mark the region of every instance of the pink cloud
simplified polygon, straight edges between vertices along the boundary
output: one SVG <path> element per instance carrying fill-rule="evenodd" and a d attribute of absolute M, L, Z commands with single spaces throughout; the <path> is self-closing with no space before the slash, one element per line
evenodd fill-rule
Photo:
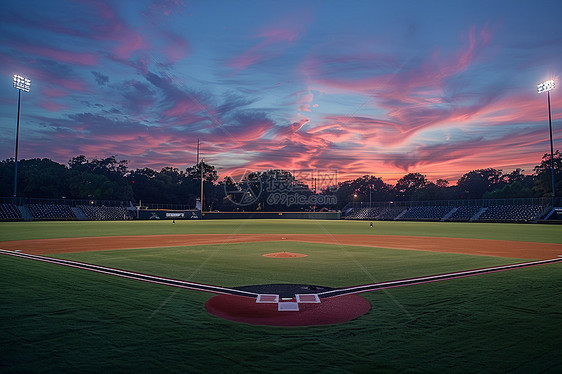
<path fill-rule="evenodd" d="M 42 108 L 51 112 L 55 112 L 67 109 L 69 108 L 68 106 L 52 101 L 47 101 L 41 100 L 38 105 Z"/>
<path fill-rule="evenodd" d="M 300 95 L 300 96 L 296 102 L 299 111 L 310 112 L 312 112 L 311 107 L 314 96 L 312 92 L 307 92 Z"/>
<path fill-rule="evenodd" d="M 97 56 L 93 54 L 89 53 L 80 53 L 65 51 L 58 49 L 50 48 L 42 46 L 26 46 L 21 48 L 27 52 L 49 58 L 59 62 L 82 65 L 87 66 L 91 66 L 97 64 L 98 60 Z"/>
<path fill-rule="evenodd" d="M 67 96 L 70 94 L 67 91 L 55 88 L 52 88 L 47 87 L 43 88 L 43 95 L 46 97 L 51 98 L 55 98 Z"/>
<path fill-rule="evenodd" d="M 423 62 L 416 67 L 402 70 L 398 68 L 388 73 L 372 76 L 356 76 L 341 79 L 339 74 L 330 74 L 334 63 L 338 64 L 337 59 L 309 56 L 302 66 L 302 73 L 309 78 L 310 84 L 319 86 L 321 90 L 334 90 L 345 93 L 358 93 L 372 98 L 376 106 L 387 111 L 387 118 L 393 123 L 392 131 L 396 136 L 391 136 L 386 139 L 387 144 L 405 141 L 422 130 L 449 122 L 453 119 L 473 116 L 480 108 L 485 107 L 487 103 L 474 104 L 469 102 L 452 105 L 443 101 L 447 79 L 467 69 L 477 58 L 480 53 L 490 42 L 491 37 L 486 25 L 477 36 L 475 27 L 469 28 L 467 44 L 459 49 L 453 57 L 435 59 L 435 54 L 431 60 Z M 350 56 L 351 60 L 361 65 L 362 56 Z M 390 61 L 391 59 L 383 57 L 382 61 Z M 349 64 L 349 58 L 343 61 Z M 364 68 L 366 73 L 371 71 Z M 396 66 L 402 65 L 395 62 Z"/>
<path fill-rule="evenodd" d="M 164 116 L 169 117 L 177 117 L 192 113 L 198 112 L 204 109 L 193 101 L 188 99 L 179 99 L 173 106 L 163 111 Z"/>
<path fill-rule="evenodd" d="M 185 58 L 190 52 L 190 46 L 187 40 L 177 35 L 167 34 L 169 42 L 164 48 L 163 51 L 165 56 L 169 62 L 174 63 L 179 61 Z"/>
<path fill-rule="evenodd" d="M 104 19 L 100 26 L 95 26 L 95 33 L 90 34 L 93 39 L 113 42 L 118 45 L 114 47 L 112 53 L 114 57 L 121 60 L 125 60 L 129 58 L 136 52 L 142 50 L 149 49 L 150 45 L 142 36 L 139 32 L 135 30 L 129 25 L 118 15 L 116 10 L 109 4 L 103 1 L 93 1 L 88 3 L 94 7 L 99 17 Z"/>
<path fill-rule="evenodd" d="M 297 41 L 304 32 L 307 21 L 309 17 L 306 13 L 298 13 L 281 19 L 275 24 L 259 32 L 255 38 L 264 39 L 239 55 L 230 60 L 226 65 L 237 70 L 242 70 L 254 65 L 280 56 L 289 48 L 291 44 Z"/>
<path fill-rule="evenodd" d="M 36 60 L 32 60 L 26 64 L 25 68 L 22 69 L 21 62 L 10 56 L 3 53 L 0 57 L 0 63 L 9 71 L 17 72 L 31 79 L 32 90 L 35 90 L 44 87 L 45 82 L 54 82 L 50 85 L 60 86 L 69 90 L 85 91 L 87 86 L 86 82 L 77 77 L 71 77 L 56 69 L 51 69 L 40 61 Z M 54 94 L 59 94 L 63 91 L 59 91 Z M 37 85 L 41 81 L 41 85 Z"/>
<path fill-rule="evenodd" d="M 170 16 L 177 13 L 181 13 L 181 8 L 185 5 L 183 0 L 159 0 L 157 1 L 153 1 L 149 8 L 151 15 L 159 15 Z"/>
<path fill-rule="evenodd" d="M 116 39 L 119 44 L 113 51 L 116 57 L 120 59 L 127 59 L 131 57 L 134 52 L 150 48 L 150 44 L 146 41 L 143 38 L 138 32 L 129 30 L 130 31 L 122 32 L 121 35 Z"/>

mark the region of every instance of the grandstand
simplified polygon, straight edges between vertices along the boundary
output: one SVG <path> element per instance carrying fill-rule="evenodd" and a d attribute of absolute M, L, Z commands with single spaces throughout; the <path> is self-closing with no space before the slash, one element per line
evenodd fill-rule
<path fill-rule="evenodd" d="M 378 203 L 351 203 L 342 208 L 341 217 L 348 220 L 440 221 L 449 222 L 509 222 L 526 223 L 533 222 L 562 223 L 562 209 L 559 201 L 557 206 L 552 206 L 552 199 L 546 198 L 528 199 L 459 200 L 443 201 L 421 201 L 413 202 L 405 201 Z M 322 214 L 309 212 L 244 212 L 201 212 L 186 206 L 168 206 L 161 204 L 154 207 L 145 206 L 133 206 L 132 202 L 52 199 L 26 199 L 0 198 L 0 221 L 67 220 L 86 220 L 97 221 L 139 219 L 196 219 L 270 218 L 340 219 L 340 212 Z"/>
<path fill-rule="evenodd" d="M 454 208 L 446 206 L 414 206 L 407 210 L 401 217 L 395 219 L 398 220 L 410 220 L 437 221 L 441 220 Z"/>
<path fill-rule="evenodd" d="M 1 203 L 0 206 L 0 220 L 7 221 L 14 221 L 21 220 L 23 219 L 21 213 L 18 209 L 16 205 L 9 203 Z"/>
<path fill-rule="evenodd" d="M 468 222 L 477 214 L 483 209 L 481 206 L 475 205 L 469 206 L 461 206 L 455 209 L 452 213 L 448 219 L 448 221 Z"/>
<path fill-rule="evenodd" d="M 110 207 L 100 206 L 80 205 L 82 206 L 77 206 L 84 214 L 88 220 L 120 220 L 127 219 L 127 209 L 123 207 Z"/>
<path fill-rule="evenodd" d="M 491 206 L 484 210 L 480 216 L 474 221 L 487 222 L 485 221 L 496 222 L 531 222 L 536 220 L 540 214 L 544 212 L 545 208 L 544 206 L 536 205 L 503 205 L 501 206 Z"/>
<path fill-rule="evenodd" d="M 52 199 L 0 198 L 0 221 L 50 221 L 73 220 L 117 220 L 132 219 L 133 215 L 131 210 L 132 206 L 131 202 L 111 201 L 103 201 Z"/>
<path fill-rule="evenodd" d="M 552 200 L 548 198 L 531 198 L 527 199 L 496 199 L 436 201 L 396 202 L 374 203 L 370 204 L 362 203 L 351 203 L 342 209 L 345 213 L 343 218 L 350 220 L 384 220 L 407 221 L 438 221 L 461 222 L 516 222 L 520 223 L 537 222 L 548 218 L 550 223 L 558 221 L 558 215 L 552 213 L 561 208 L 552 205 Z"/>
<path fill-rule="evenodd" d="M 59 205 L 51 204 L 53 205 L 41 204 L 30 204 L 27 206 L 34 220 L 75 220 L 77 219 L 70 206 L 66 205 Z"/>

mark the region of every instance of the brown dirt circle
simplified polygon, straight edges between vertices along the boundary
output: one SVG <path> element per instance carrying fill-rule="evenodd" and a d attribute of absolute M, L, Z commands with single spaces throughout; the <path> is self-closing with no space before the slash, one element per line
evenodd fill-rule
<path fill-rule="evenodd" d="M 277 258 L 293 258 L 306 257 L 309 255 L 304 254 L 288 252 L 277 252 L 275 253 L 270 253 L 261 255 L 264 257 Z"/>
<path fill-rule="evenodd" d="M 7 241 L 0 242 L 0 248 L 8 250 L 20 250 L 32 254 L 52 254 L 74 252 L 166 247 L 253 242 L 266 242 L 275 241 L 321 243 L 337 245 L 349 245 L 375 247 L 442 252 L 529 259 L 550 259 L 562 254 L 562 244 L 475 239 L 403 236 L 371 235 L 353 235 L 337 234 L 333 235 L 311 234 L 240 234 L 236 235 L 228 234 L 185 234 L 181 235 L 154 235 L 132 236 L 94 237 Z"/>

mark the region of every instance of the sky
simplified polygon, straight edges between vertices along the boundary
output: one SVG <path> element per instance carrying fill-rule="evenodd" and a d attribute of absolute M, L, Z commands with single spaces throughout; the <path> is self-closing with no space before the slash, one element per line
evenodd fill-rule
<path fill-rule="evenodd" d="M 221 178 L 245 170 L 281 169 L 299 171 L 336 172 L 340 181 L 370 174 L 392 183 L 407 173 L 422 173 L 430 180 L 445 179 L 453 184 L 468 171 L 492 167 L 508 173 L 519 167 L 528 175 L 549 149 L 547 93 L 537 94 L 537 83 L 554 78 L 557 88 L 551 92 L 554 149 L 562 149 L 562 93 L 559 78 L 562 73 L 562 1 L 485 1 L 265 0 L 209 1 L 167 0 L 103 1 L 19 0 L 0 3 L 0 159 L 14 158 L 18 95 L 12 84 L 14 73 L 31 79 L 31 91 L 21 95 L 19 159 L 48 158 L 65 165 L 72 157 L 103 158 L 114 155 L 120 160 L 128 160 L 130 169 L 176 167 L 182 170 L 196 163 L 196 141 L 201 138 L 201 157 L 216 167 Z"/>

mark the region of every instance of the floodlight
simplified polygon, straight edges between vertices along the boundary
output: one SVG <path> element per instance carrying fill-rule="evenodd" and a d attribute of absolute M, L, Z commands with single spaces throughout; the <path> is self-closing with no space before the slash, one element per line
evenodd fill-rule
<path fill-rule="evenodd" d="M 553 148 L 553 138 L 552 133 L 551 114 L 550 95 L 550 91 L 555 88 L 555 80 L 548 80 L 537 85 L 537 90 L 538 94 L 545 92 L 547 92 L 548 113 L 549 123 L 550 139 L 551 173 L 552 197 L 552 203 L 554 207 L 556 202 L 555 200 L 556 196 L 555 173 L 554 167 Z"/>
<path fill-rule="evenodd" d="M 29 92 L 30 90 L 30 83 L 31 83 L 30 79 L 23 77 L 19 75 L 14 75 L 13 78 L 13 87 L 19 90 L 24 90 L 22 91 Z"/>
<path fill-rule="evenodd" d="M 537 85 L 537 91 L 539 94 L 545 92 L 547 92 L 555 88 L 555 81 L 553 80 L 548 80 Z"/>
<path fill-rule="evenodd" d="M 14 175 L 14 191 L 13 196 L 14 200 L 14 204 L 16 204 L 17 192 L 17 178 L 18 156 L 19 139 L 20 121 L 21 93 L 22 91 L 26 92 L 30 92 L 30 79 L 21 76 L 17 74 L 13 76 L 13 87 L 18 89 L 18 104 L 17 117 L 16 138 L 15 142 Z"/>

